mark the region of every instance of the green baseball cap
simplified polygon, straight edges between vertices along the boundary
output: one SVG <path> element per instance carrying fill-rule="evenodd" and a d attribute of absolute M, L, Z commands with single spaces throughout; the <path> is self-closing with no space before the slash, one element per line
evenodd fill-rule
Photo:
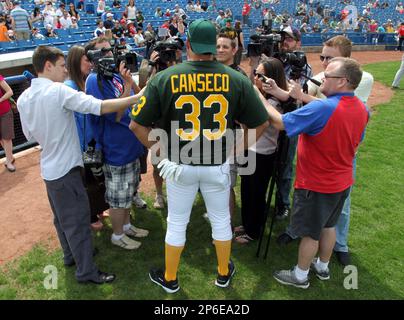
<path fill-rule="evenodd" d="M 206 53 L 216 54 L 216 29 L 212 22 L 208 20 L 204 19 L 197 19 L 190 24 L 187 34 L 188 41 L 189 41 L 193 52 L 197 54 L 208 54 Z"/>

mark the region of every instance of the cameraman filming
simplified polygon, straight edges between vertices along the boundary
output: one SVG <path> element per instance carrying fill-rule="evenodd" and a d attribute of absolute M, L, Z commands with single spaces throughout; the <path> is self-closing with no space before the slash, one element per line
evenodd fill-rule
<path fill-rule="evenodd" d="M 285 160 L 284 166 L 279 174 L 280 178 L 277 184 L 276 203 L 276 216 L 279 220 L 287 217 L 290 211 L 290 200 L 289 196 L 291 189 L 293 177 L 293 161 L 295 156 L 298 136 L 293 137 L 288 137 L 289 145 L 286 159 Z M 301 49 L 301 34 L 299 30 L 293 27 L 289 26 L 280 31 L 281 35 L 280 51 L 281 55 L 284 54 L 292 53 Z M 303 88 L 307 91 L 307 77 L 311 78 L 313 75 L 312 70 L 310 65 L 306 63 L 304 67 L 298 70 L 292 65 L 287 60 L 284 64 L 284 69 L 287 80 L 294 80 L 300 83 Z M 295 109 L 301 107 L 301 103 L 296 101 L 291 109 Z M 274 96 L 284 102 L 285 97 Z"/>
<path fill-rule="evenodd" d="M 165 40 L 157 41 L 150 49 L 151 55 L 150 53 L 149 64 L 152 67 L 150 71 L 150 76 L 151 76 L 169 67 L 182 62 L 182 54 L 184 46 L 184 43 L 182 39 L 178 37 L 172 37 Z"/>
<path fill-rule="evenodd" d="M 148 236 L 148 231 L 133 226 L 130 222 L 130 213 L 133 199 L 133 195 L 139 184 L 139 175 L 140 167 L 139 158 L 143 153 L 143 146 L 133 135 L 128 126 L 130 122 L 129 115 L 130 107 L 121 114 L 115 113 L 93 119 L 96 126 L 98 141 L 101 145 L 104 158 L 103 170 L 105 177 L 106 192 L 105 197 L 110 206 L 110 216 L 113 232 L 111 239 L 112 244 L 129 250 L 138 249 L 141 243 L 128 237 L 144 237 Z M 116 69 L 117 57 L 113 57 L 109 41 L 103 37 L 91 41 L 86 48 L 87 55 L 96 66 L 97 72 L 89 75 L 86 82 L 86 93 L 102 100 L 111 98 L 128 96 L 132 94 L 130 90 L 139 91 L 132 78 L 128 63 L 119 74 Z M 108 63 L 112 60 L 116 66 Z M 101 51 L 101 58 L 97 57 Z"/>

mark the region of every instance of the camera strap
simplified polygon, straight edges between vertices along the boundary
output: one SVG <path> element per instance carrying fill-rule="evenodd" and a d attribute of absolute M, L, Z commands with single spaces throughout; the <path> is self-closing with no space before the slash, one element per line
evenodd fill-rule
<path fill-rule="evenodd" d="M 83 123 L 83 137 L 82 152 L 85 152 L 86 148 L 85 138 L 86 132 L 86 126 L 87 116 L 88 115 L 84 114 Z"/>
<path fill-rule="evenodd" d="M 104 92 L 103 85 L 101 76 L 98 72 L 97 74 L 97 85 L 100 92 L 102 95 Z"/>
<path fill-rule="evenodd" d="M 302 88 L 303 92 L 306 94 L 308 94 L 308 81 L 306 80 Z"/>

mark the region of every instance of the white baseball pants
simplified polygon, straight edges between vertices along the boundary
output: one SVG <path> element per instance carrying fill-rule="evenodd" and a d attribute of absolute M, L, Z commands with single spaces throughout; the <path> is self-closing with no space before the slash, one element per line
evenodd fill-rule
<path fill-rule="evenodd" d="M 167 190 L 168 208 L 167 229 L 165 241 L 172 246 L 184 246 L 186 241 L 186 231 L 193 205 L 198 189 L 200 189 L 204 199 L 212 229 L 212 237 L 214 240 L 227 241 L 232 239 L 229 205 L 230 181 L 230 165 L 227 163 L 217 166 L 202 166 L 180 165 L 184 168 L 177 182 L 166 180 Z"/>

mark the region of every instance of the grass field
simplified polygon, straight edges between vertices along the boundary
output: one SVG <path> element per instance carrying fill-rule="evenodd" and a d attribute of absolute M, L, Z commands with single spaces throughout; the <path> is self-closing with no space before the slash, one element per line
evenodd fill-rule
<path fill-rule="evenodd" d="M 95 260 L 100 269 L 118 274 L 117 280 L 112 284 L 102 286 L 77 284 L 74 277 L 74 268 L 64 268 L 60 250 L 50 252 L 40 245 L 24 256 L 0 268 L 0 299 L 141 299 L 145 300 L 162 299 L 359 299 L 403 299 L 404 267 L 404 142 L 404 89 L 396 90 L 391 102 L 376 107 L 367 130 L 364 142 L 360 149 L 357 165 L 357 180 L 352 196 L 350 247 L 354 264 L 358 271 L 358 290 L 346 290 L 343 285 L 346 275 L 333 258 L 331 265 L 331 280 L 325 283 L 311 276 L 311 287 L 307 290 L 281 286 L 272 277 L 272 271 L 281 268 L 289 268 L 297 262 L 297 242 L 281 248 L 272 242 L 267 260 L 255 257 L 256 245 L 241 246 L 234 243 L 232 255 L 237 271 L 230 288 L 220 289 L 213 284 L 216 274 L 216 254 L 211 242 L 209 225 L 202 216 L 205 211 L 202 199 L 196 201 L 189 226 L 187 244 L 182 256 L 179 272 L 180 290 L 176 295 L 168 295 L 160 288 L 151 283 L 148 277 L 149 267 L 164 266 L 164 244 L 166 211 L 136 210 L 136 224 L 151 230 L 150 236 L 144 240 L 141 248 L 133 252 L 128 252 L 110 245 L 110 229 L 95 235 L 95 245 L 101 250 Z M 368 66 L 364 68 L 373 74 L 376 80 L 389 86 L 400 62 L 391 62 Z M 43 271 L 46 265 L 55 265 L 58 271 L 58 289 L 45 290 L 43 283 L 46 275 Z M 287 221 L 275 225 L 275 236 L 285 229 Z M 152 207 L 151 197 L 147 204 Z"/>

